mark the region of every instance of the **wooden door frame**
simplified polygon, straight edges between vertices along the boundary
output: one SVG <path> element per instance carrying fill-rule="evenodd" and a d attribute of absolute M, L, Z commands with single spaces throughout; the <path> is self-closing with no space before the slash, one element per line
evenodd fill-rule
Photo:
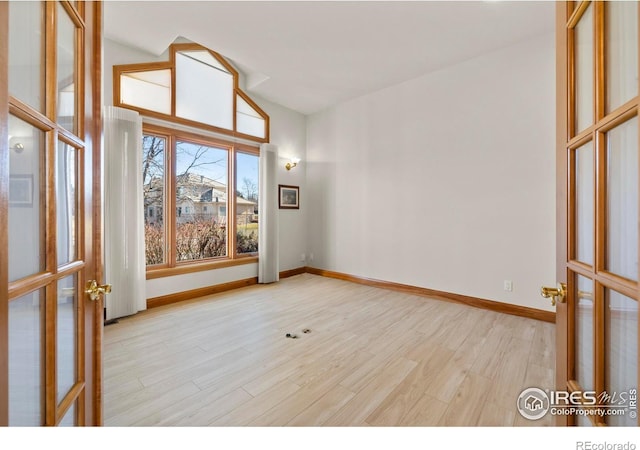
<path fill-rule="evenodd" d="M 605 345 L 605 327 L 606 319 L 604 315 L 605 289 L 614 289 L 640 301 L 640 269 L 637 283 L 629 282 L 616 275 L 606 273 L 605 260 L 605 247 L 606 225 L 603 211 L 606 204 L 604 188 L 606 179 L 604 173 L 606 148 L 604 144 L 604 134 L 634 116 L 636 123 L 640 125 L 637 96 L 612 111 L 605 111 L 606 68 L 605 63 L 605 3 L 599 1 L 579 2 L 558 1 L 556 5 L 556 231 L 556 275 L 558 281 L 567 282 L 571 268 L 576 270 L 570 259 L 576 256 L 568 254 L 569 244 L 571 211 L 569 211 L 570 173 L 567 143 L 574 140 L 574 147 L 578 145 L 577 139 L 593 142 L 594 162 L 594 184 L 597 191 L 594 200 L 594 249 L 593 274 L 595 307 L 594 316 L 594 388 L 598 391 L 606 389 L 606 354 L 598 345 Z M 593 5 L 594 23 L 594 91 L 593 126 L 576 133 L 571 115 L 575 95 L 572 39 L 567 30 L 569 21 L 576 22 L 589 4 Z M 556 390 L 570 390 L 574 382 L 569 382 L 574 370 L 570 347 L 575 337 L 575 326 L 570 317 L 570 309 L 574 303 L 574 279 L 569 279 L 568 303 L 558 303 L 556 314 Z M 561 426 L 574 425 L 574 418 L 558 415 L 555 423 Z M 605 425 L 604 418 L 590 417 L 593 425 Z M 640 359 L 640 334 L 637 338 Z M 638 376 L 636 387 L 640 385 L 640 370 Z M 601 301 L 602 309 L 598 307 L 598 297 Z M 640 322 L 640 309 L 637 316 Z M 640 7 L 638 12 L 640 24 Z"/>
<path fill-rule="evenodd" d="M 91 222 L 92 252 L 91 256 L 95 280 L 103 281 L 104 275 L 103 267 L 102 208 L 101 188 L 102 184 L 101 174 L 102 170 L 102 90 L 101 83 L 102 79 L 103 15 L 103 0 L 87 2 L 84 6 L 85 20 L 90 29 L 85 36 L 85 72 L 85 140 L 91 147 L 92 183 L 86 185 L 85 189 L 91 189 L 91 204 L 92 218 Z M 87 378 L 87 399 L 85 424 L 100 427 L 103 423 L 102 381 L 103 367 L 102 360 L 104 304 L 102 295 L 94 302 L 84 299 L 87 305 L 85 323 L 87 327 L 85 347 L 91 349 L 92 359 L 87 358 L 85 371 L 92 374 L 91 379 Z M 85 167 L 89 167 L 88 161 Z"/>
<path fill-rule="evenodd" d="M 556 281 L 567 283 L 567 272 L 568 202 L 568 166 L 566 145 L 569 133 L 568 126 L 568 57 L 567 50 L 568 46 L 566 25 L 569 13 L 569 4 L 565 1 L 557 1 L 556 6 Z M 555 385 L 557 390 L 567 390 L 568 370 L 567 350 L 569 341 L 567 320 L 568 316 L 568 303 L 557 302 L 556 307 L 556 381 Z M 568 426 L 568 417 L 561 415 L 556 415 L 556 426 Z"/>
<path fill-rule="evenodd" d="M 82 168 L 85 181 L 82 197 L 88 218 L 84 223 L 84 234 L 92 241 L 91 250 L 85 254 L 86 273 L 98 280 L 102 280 L 103 276 L 101 223 L 102 224 L 101 173 L 102 99 L 101 85 L 102 63 L 102 41 L 103 3 L 99 0 L 79 5 L 78 10 L 83 17 L 86 25 L 83 43 L 84 53 L 79 56 L 83 65 L 85 87 L 78 101 L 85 103 L 77 112 L 84 115 L 85 164 Z M 89 375 L 85 379 L 85 403 L 79 402 L 79 423 L 89 425 L 102 425 L 103 420 L 102 397 L 102 347 L 103 301 L 91 302 L 80 288 L 78 302 L 84 302 L 84 317 L 77 318 L 85 323 L 85 336 L 79 337 L 78 345 L 89 351 L 79 372 Z M 8 85 L 8 31 L 9 17 L 8 2 L 0 0 L 0 211 L 8 211 L 9 156 L 8 139 L 9 100 Z M 8 253 L 0 250 L 0 426 L 7 426 L 9 422 L 9 389 L 8 270 Z M 8 249 L 8 214 L 0 214 L 0 249 Z"/>
<path fill-rule="evenodd" d="M 0 4 L 0 211 L 8 211 L 8 185 L 9 175 L 8 158 L 8 65 L 8 3 L 3 1 Z M 9 386 L 8 375 L 8 256 L 6 251 L 0 251 L 0 426 L 8 426 L 8 390 Z M 8 249 L 8 219 L 6 214 L 0 214 L 0 249 Z"/>

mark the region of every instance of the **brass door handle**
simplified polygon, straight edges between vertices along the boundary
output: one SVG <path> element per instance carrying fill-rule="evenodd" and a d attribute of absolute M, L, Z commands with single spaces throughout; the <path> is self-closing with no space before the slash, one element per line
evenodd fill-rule
<path fill-rule="evenodd" d="M 552 306 L 556 306 L 556 302 L 564 303 L 566 302 L 567 286 L 565 283 L 558 283 L 558 287 L 547 287 L 543 286 L 541 289 L 541 293 L 542 297 L 546 298 L 550 298 Z"/>
<path fill-rule="evenodd" d="M 97 280 L 92 280 L 87 283 L 85 293 L 89 295 L 90 300 L 95 301 L 99 298 L 100 295 L 110 293 L 112 288 L 112 286 L 108 284 L 102 285 L 98 285 Z"/>

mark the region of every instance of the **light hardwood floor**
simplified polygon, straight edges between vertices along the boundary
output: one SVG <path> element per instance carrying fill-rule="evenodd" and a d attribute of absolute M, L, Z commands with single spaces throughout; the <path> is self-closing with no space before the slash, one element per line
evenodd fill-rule
<path fill-rule="evenodd" d="M 249 287 L 206 298 L 149 310 L 105 328 L 105 426 L 284 426 L 471 426 L 552 425 L 550 417 L 534 422 L 521 418 L 516 409 L 516 398 L 525 387 L 553 388 L 554 374 L 554 325 L 547 323 L 303 273 L 273 285 Z M 298 334 L 298 340 L 284 337 L 288 332 Z M 304 328 L 312 329 L 310 334 L 301 333 Z"/>

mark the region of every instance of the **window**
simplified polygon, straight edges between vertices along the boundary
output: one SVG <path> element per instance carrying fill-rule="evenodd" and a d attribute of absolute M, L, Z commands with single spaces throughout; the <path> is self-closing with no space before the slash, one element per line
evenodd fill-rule
<path fill-rule="evenodd" d="M 253 100 L 238 87 L 239 75 L 235 68 L 219 54 L 196 44 L 172 44 L 169 61 L 114 66 L 114 105 L 139 111 L 143 118 L 143 184 L 147 277 L 152 278 L 254 261 L 258 251 L 258 172 L 259 148 L 231 142 L 213 136 L 226 135 L 258 143 L 269 142 L 269 117 Z M 149 119 L 162 124 L 150 126 Z"/>
<path fill-rule="evenodd" d="M 238 87 L 239 74 L 222 56 L 197 44 L 173 44 L 170 48 L 170 61 L 114 66 L 114 105 L 136 110 L 146 116 L 258 142 L 269 142 L 269 116 Z"/>
<path fill-rule="evenodd" d="M 211 258 L 228 256 L 227 245 L 226 215 L 217 214 L 212 216 L 201 213 L 204 207 L 220 202 L 227 203 L 228 167 L 230 148 L 209 143 L 177 138 L 175 146 L 176 175 L 174 180 L 177 188 L 175 202 L 183 211 L 176 224 L 176 261 L 198 261 Z"/>
<path fill-rule="evenodd" d="M 121 86 L 121 101 L 125 104 L 138 106 L 140 108 L 159 112 L 165 114 L 171 114 L 171 70 L 165 69 L 163 70 L 156 70 L 124 73 L 120 78 Z"/>
<path fill-rule="evenodd" d="M 146 265 L 165 264 L 165 255 L 166 233 L 164 225 L 165 187 L 165 152 L 167 137 L 158 135 L 143 135 L 143 162 L 142 166 L 143 176 L 143 200 L 145 209 L 148 213 L 145 218 Z"/>
<path fill-rule="evenodd" d="M 146 261 L 150 272 L 196 265 L 204 270 L 226 261 L 256 255 L 258 251 L 258 216 L 255 212 L 258 206 L 258 148 L 243 145 L 155 126 L 145 125 L 143 136 L 143 171 L 145 208 L 149 212 L 145 218 Z M 176 211 L 173 215 L 163 217 L 164 211 Z M 228 169 L 235 166 L 235 171 Z"/>
<path fill-rule="evenodd" d="M 176 75 L 176 115 L 183 118 L 226 129 L 233 129 L 233 90 L 234 76 L 207 51 L 179 51 L 175 53 Z M 193 89 L 193 86 L 200 86 L 200 89 Z"/>
<path fill-rule="evenodd" d="M 238 196 L 236 200 L 236 234 L 237 238 L 236 243 L 236 252 L 239 254 L 258 252 L 258 217 L 257 213 L 259 198 L 258 182 L 259 164 L 259 159 L 257 155 L 243 152 L 236 152 L 236 173 L 235 188 Z"/>

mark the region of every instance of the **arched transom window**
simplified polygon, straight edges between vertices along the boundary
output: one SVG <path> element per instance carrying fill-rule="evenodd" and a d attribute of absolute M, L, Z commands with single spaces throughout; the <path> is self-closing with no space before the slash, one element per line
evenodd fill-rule
<path fill-rule="evenodd" d="M 253 100 L 238 87 L 238 72 L 221 56 L 215 52 L 197 44 L 173 44 L 170 48 L 170 60 L 166 62 L 156 62 L 114 66 L 114 105 L 136 110 L 145 115 L 259 142 L 269 142 L 269 117 Z"/>

